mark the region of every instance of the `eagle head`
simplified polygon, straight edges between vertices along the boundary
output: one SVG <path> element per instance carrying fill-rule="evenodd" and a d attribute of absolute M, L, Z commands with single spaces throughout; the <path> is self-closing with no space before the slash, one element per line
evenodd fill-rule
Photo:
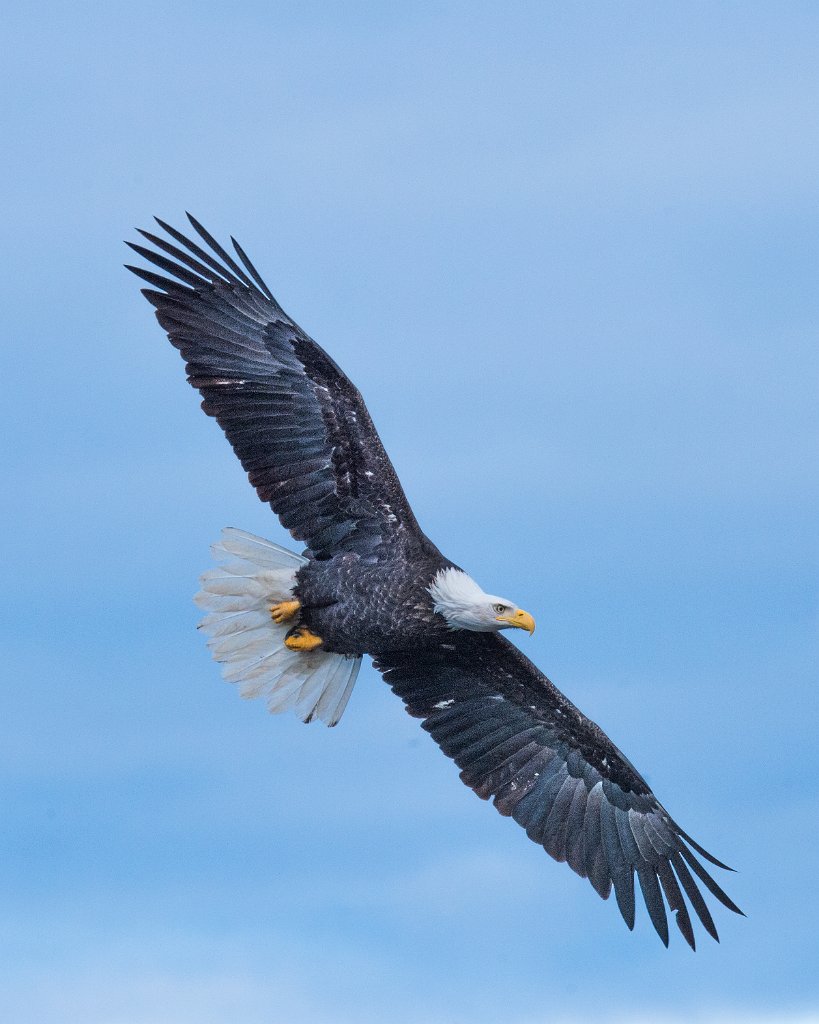
<path fill-rule="evenodd" d="M 428 590 L 433 600 L 435 612 L 442 615 L 452 629 L 465 629 L 482 632 L 493 632 L 509 628 L 521 628 L 533 633 L 536 626 L 533 617 L 508 599 L 485 593 L 469 575 L 458 569 L 449 568 L 439 570 Z"/>

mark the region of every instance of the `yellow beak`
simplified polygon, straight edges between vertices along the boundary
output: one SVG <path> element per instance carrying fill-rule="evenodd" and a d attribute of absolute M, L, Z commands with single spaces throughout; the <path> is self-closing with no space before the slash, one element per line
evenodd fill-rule
<path fill-rule="evenodd" d="M 508 616 L 498 616 L 496 621 L 507 623 L 513 627 L 527 630 L 530 635 L 535 632 L 535 621 L 531 614 L 523 610 L 518 610 L 514 615 Z"/>

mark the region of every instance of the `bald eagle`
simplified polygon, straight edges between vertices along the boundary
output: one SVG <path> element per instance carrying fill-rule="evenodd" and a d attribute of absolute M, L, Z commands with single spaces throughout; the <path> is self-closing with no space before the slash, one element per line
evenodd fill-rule
<path fill-rule="evenodd" d="M 285 314 L 238 243 L 232 256 L 194 218 L 188 217 L 199 242 L 158 220 L 167 237 L 140 231 L 151 247 L 127 243 L 157 270 L 128 267 L 150 286 L 142 290 L 169 338 L 185 360 L 189 383 L 201 393 L 203 411 L 217 419 L 257 492 L 306 550 L 300 555 L 236 529 L 226 529 L 213 551 L 221 566 L 204 574 L 196 601 L 208 612 L 201 625 L 227 680 L 239 683 L 244 697 L 264 697 L 272 713 L 293 709 L 305 720 L 335 725 L 343 714 L 364 655 L 369 655 L 390 687 L 459 769 L 463 782 L 516 822 L 557 861 L 564 861 L 606 900 L 612 891 L 629 930 L 635 919 L 635 873 L 651 922 L 665 945 L 669 944 L 666 903 L 688 945 L 696 948 L 689 905 L 713 939 L 719 938 L 700 885 L 728 909 L 741 913 L 699 860 L 727 869 L 678 826 L 625 755 L 501 633 L 511 629 L 534 630 L 534 618 L 511 599 L 485 592 L 472 577 L 444 556 L 420 529 L 359 392 L 331 357 Z"/>

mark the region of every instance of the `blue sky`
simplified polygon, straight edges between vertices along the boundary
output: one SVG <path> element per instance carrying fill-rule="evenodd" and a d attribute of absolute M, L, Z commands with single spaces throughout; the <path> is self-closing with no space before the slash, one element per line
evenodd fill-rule
<path fill-rule="evenodd" d="M 33 4 L 5 14 L 4 161 L 3 519 L 5 712 L 0 716 L 2 1017 L 20 1024 L 353 1024 L 543 1024 L 819 1020 L 817 855 L 817 335 L 819 260 L 819 12 L 814 4 L 292 3 L 199 3 Z M 626 751 L 685 829 L 740 871 L 725 883 L 749 918 L 717 912 L 722 944 L 661 947 L 642 913 L 630 935 L 615 909 L 476 797 L 368 667 L 337 730 L 269 716 L 223 683 L 198 634 L 191 596 L 222 525 L 289 540 L 249 487 L 216 425 L 200 413 L 178 360 L 125 271 L 122 241 L 156 214 L 179 224 L 188 208 L 220 236 L 236 233 L 286 309 L 329 350 L 361 388 L 424 529 L 489 590 L 511 596 L 539 620 L 524 650 Z"/>

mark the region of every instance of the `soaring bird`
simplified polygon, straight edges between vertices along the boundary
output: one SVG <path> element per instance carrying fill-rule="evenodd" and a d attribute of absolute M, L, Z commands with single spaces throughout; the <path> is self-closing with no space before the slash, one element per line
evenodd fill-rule
<path fill-rule="evenodd" d="M 631 763 L 596 724 L 582 714 L 522 652 L 501 634 L 508 629 L 534 630 L 533 616 L 510 599 L 485 592 L 472 577 L 442 554 L 420 528 L 358 390 L 329 355 L 284 312 L 236 240 L 230 254 L 190 215 L 197 242 L 158 219 L 165 236 L 139 231 L 150 247 L 127 243 L 157 270 L 128 267 L 150 286 L 142 290 L 164 331 L 185 360 L 189 383 L 201 393 L 203 410 L 218 421 L 258 494 L 305 549 L 300 555 L 237 529 L 226 529 L 212 550 L 222 566 L 204 573 L 196 600 L 208 613 L 201 624 L 226 679 L 240 684 L 243 696 L 264 697 L 272 713 L 293 709 L 307 722 L 319 719 L 332 727 L 341 719 L 365 654 L 444 753 L 458 764 L 463 782 L 516 822 L 557 861 L 564 861 L 606 900 L 612 891 L 629 930 L 635 921 L 635 873 L 651 922 L 665 945 L 669 942 L 666 903 L 688 945 L 696 948 L 689 905 L 713 939 L 719 937 L 700 885 L 728 909 L 741 913 L 700 861 L 729 870 L 681 829 Z"/>

